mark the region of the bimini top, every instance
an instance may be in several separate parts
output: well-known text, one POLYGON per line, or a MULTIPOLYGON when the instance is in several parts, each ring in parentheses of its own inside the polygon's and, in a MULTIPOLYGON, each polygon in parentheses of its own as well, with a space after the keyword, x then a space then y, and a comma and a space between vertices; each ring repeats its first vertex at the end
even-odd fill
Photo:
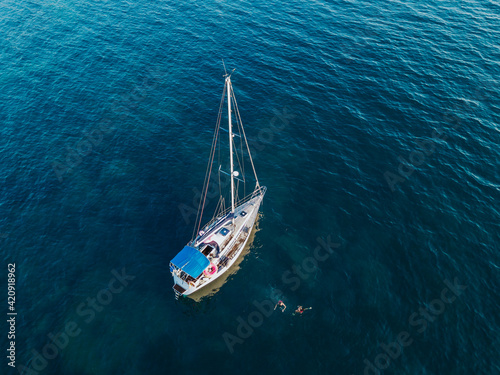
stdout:
POLYGON ((170 263, 181 269, 189 275, 194 278, 198 277, 210 263, 210 262, 201 252, 194 248, 189 246, 185 246, 171 261, 170 263))

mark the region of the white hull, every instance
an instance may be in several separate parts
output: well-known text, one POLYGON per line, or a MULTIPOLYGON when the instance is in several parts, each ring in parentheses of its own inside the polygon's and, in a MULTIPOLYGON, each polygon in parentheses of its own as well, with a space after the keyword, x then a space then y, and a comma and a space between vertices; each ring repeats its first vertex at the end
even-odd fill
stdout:
MULTIPOLYGON (((222 271, 221 272, 217 272, 216 275, 212 276, 207 282, 202 285, 200 285, 197 287, 191 287, 182 295, 186 296, 190 295, 204 288, 205 288, 211 284, 220 277, 224 275, 232 266, 238 259, 243 251, 250 237, 248 234, 243 244, 238 249, 236 254, 232 260, 228 263, 226 268, 222 271)), ((252 230, 253 228, 253 223, 252 225, 252 230)))
MULTIPOLYGON (((222 170, 219 161, 219 185, 221 172, 230 176, 230 207, 224 211, 225 199, 221 193, 216 210, 218 216, 207 224, 170 262, 170 268, 174 281, 173 288, 177 298, 181 295, 188 296, 210 285, 227 272, 240 256, 251 235, 266 189, 260 186, 252 159, 232 88, 230 74, 226 74, 224 90, 227 91, 227 105, 229 142, 229 154, 230 168, 229 173, 222 170), (251 194, 238 201, 239 190, 245 192, 245 177, 239 178, 239 172, 234 170, 233 145, 236 135, 240 141, 241 158, 237 155, 236 160, 240 169, 244 172, 245 166, 243 159, 243 145, 246 146, 250 163, 255 177, 255 189, 251 194), (233 135, 232 122, 232 105, 233 101, 237 133, 233 135), (244 187, 240 190, 240 182, 244 187)), ((203 202, 205 202, 211 174, 214 164, 214 157, 218 148, 218 144, 221 116, 224 99, 223 93, 209 161, 203 189, 204 193, 203 202)), ((194 234, 199 230, 202 221, 204 204, 200 202, 194 234)))
POLYGON ((221 247, 220 254, 215 258, 211 258, 211 264, 217 265, 217 271, 212 275, 203 274, 194 280, 188 281, 184 278, 180 277, 176 272, 172 272, 174 280, 174 289, 177 295, 181 295, 188 296, 210 285, 216 280, 226 273, 237 260, 245 247, 249 239, 255 223, 265 192, 265 188, 263 188, 262 193, 237 207, 234 213, 234 217, 233 233, 227 234, 232 236, 230 240, 224 243, 224 239, 220 234, 221 228, 231 227, 232 220, 230 218, 210 228, 202 235, 200 235, 189 245, 201 251, 205 244, 215 242, 221 247), (242 213, 247 213, 243 217, 242 213))

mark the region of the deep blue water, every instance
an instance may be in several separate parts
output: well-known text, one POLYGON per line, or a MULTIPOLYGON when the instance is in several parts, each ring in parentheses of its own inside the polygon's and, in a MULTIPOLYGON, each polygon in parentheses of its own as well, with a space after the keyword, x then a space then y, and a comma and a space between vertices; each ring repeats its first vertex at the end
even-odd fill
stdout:
MULTIPOLYGON (((0 52, 0 175, 1 181, 0 218, 2 313, 7 321, 7 264, 16 263, 16 370, 1 361, 1 373, 19 373, 23 365, 33 374, 300 374, 408 374, 500 374, 499 308, 500 88, 500 4, 495 1, 295 1, 218 1, 196 2, 13 2, 2 2, 0 52), (201 188, 223 83, 221 58, 234 73, 232 80, 261 183, 268 187, 255 237, 239 268, 215 294, 197 301, 175 301, 167 264, 191 237, 194 221, 192 213, 201 188), (281 298, 288 309, 264 317, 254 305, 281 298), (313 306, 300 317, 291 315, 296 305, 313 306), (59 346, 55 353, 50 338, 60 333, 59 346), (120 284, 115 275, 124 271, 131 277, 120 284), (330 255, 322 244, 325 240, 333 245, 330 255), (322 260, 312 261, 315 252, 322 260)), ((2 353, 8 350, 8 323, 2 323, 2 353)))

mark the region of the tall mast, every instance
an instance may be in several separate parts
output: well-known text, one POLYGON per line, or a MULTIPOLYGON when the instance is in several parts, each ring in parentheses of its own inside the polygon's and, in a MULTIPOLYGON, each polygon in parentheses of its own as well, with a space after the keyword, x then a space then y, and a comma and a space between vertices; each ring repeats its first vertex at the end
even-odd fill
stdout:
POLYGON ((234 213, 235 209, 234 204, 234 180, 233 175, 234 171, 233 162, 233 141, 231 115, 231 86, 230 75, 226 79, 227 88, 228 96, 228 128, 229 134, 230 156, 230 166, 231 188, 231 213, 234 213))

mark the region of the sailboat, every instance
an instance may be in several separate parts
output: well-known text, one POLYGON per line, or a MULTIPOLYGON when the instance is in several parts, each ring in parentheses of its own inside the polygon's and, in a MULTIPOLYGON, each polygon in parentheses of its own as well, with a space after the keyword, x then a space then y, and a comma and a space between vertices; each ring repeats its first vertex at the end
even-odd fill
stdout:
POLYGON ((267 188, 259 183, 232 87, 230 74, 225 73, 225 82, 208 165, 192 238, 187 244, 170 262, 169 266, 174 282, 173 288, 176 298, 183 296, 188 296, 208 286, 228 271, 241 254, 249 239, 267 188), (226 96, 227 96, 227 131, 229 135, 229 171, 224 171, 220 163, 217 172, 219 184, 219 200, 211 220, 201 227, 202 220, 209 184, 216 174, 211 172, 217 164, 214 162, 216 151, 221 151, 221 143, 220 130, 224 130, 221 126, 222 113, 226 96), (245 186, 249 179, 244 176, 245 165, 244 150, 252 168, 255 181, 255 186, 249 194, 245 195, 245 186), (226 209, 226 198, 222 190, 221 176, 229 176, 229 182, 226 178, 226 185, 230 184, 230 203, 226 209), (238 128, 233 130, 233 114, 238 128), (236 163, 240 170, 235 169, 235 160, 233 153, 236 157, 236 163))

